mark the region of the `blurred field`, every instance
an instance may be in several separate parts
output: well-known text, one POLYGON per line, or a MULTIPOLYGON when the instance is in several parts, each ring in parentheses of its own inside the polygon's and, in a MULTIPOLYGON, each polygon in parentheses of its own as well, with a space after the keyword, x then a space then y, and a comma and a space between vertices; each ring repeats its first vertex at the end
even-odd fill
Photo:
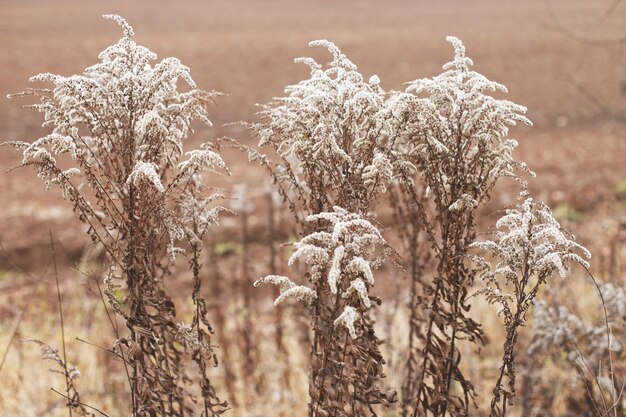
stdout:
MULTIPOLYGON (((626 44, 604 44, 577 41, 558 26, 588 39, 609 39, 625 35, 626 4, 622 4, 606 21, 598 21, 611 2, 579 0, 477 1, 387 1, 359 0, 337 1, 241 0, 217 1, 72 1, 0 0, 0 97, 24 90, 29 77, 43 71, 71 75, 96 62, 98 52, 121 37, 117 26, 100 18, 103 13, 120 13, 134 26, 137 41, 163 57, 176 55, 191 71, 200 88, 225 92, 211 113, 215 128, 198 130, 192 138, 195 144, 224 134, 251 144, 245 130, 227 123, 255 120, 255 103, 264 103, 307 74, 306 66, 292 64, 294 57, 311 54, 324 60, 320 52, 306 47, 309 40, 325 38, 336 42, 366 75, 378 74, 386 90, 403 89, 402 82, 435 75, 453 54, 444 36, 453 34, 463 40, 477 71, 509 87, 508 99, 527 106, 535 127, 515 129, 513 136, 521 142, 517 155, 538 174, 530 185, 574 234, 594 253, 593 270, 603 278, 624 285, 626 278, 626 44)), ((57 320, 48 229, 58 241, 64 306, 68 310, 67 329, 70 358, 80 366, 86 399, 118 416, 128 399, 113 395, 123 389, 125 383, 112 359, 98 349, 72 339, 77 336, 97 344, 111 343, 112 336, 104 326, 101 302, 80 284, 90 281, 70 266, 75 265, 84 273, 102 267, 89 254, 89 247, 71 210, 55 192, 47 192, 30 170, 0 174, 0 244, 0 354, 4 353, 20 314, 24 312, 17 335, 60 344, 60 331, 57 320), (23 271, 43 279, 30 296, 34 282, 23 271)), ((223 305, 214 307, 214 314, 226 314, 227 336, 216 344, 231 340, 232 345, 215 374, 225 388, 224 360, 233 368, 234 417, 264 415, 272 410, 283 415, 304 415, 306 408, 306 354, 295 322, 288 325, 289 364, 278 365, 271 342, 273 332, 270 296, 263 291, 255 293, 255 319, 259 321, 256 371, 247 377, 237 339, 242 333, 242 300, 238 297, 248 281, 267 272, 266 247, 270 238, 279 243, 289 238, 289 226, 286 222, 281 236, 264 236, 267 213, 259 171, 248 167, 243 154, 229 153, 225 156, 234 176, 217 180, 220 185, 248 184, 249 197, 258 200, 250 217, 252 269, 242 273, 238 218, 228 218, 213 242, 224 276, 217 288, 207 283, 204 291, 219 290, 223 305), (284 376, 284 366, 289 370, 288 385, 276 391, 284 376)), ((64 410, 49 411, 60 398, 48 389, 63 384, 38 357, 37 349, 15 340, 0 375, 0 416, 66 415, 64 410)), ((43 133, 40 115, 22 107, 24 99, 0 99, 0 140, 33 140, 43 133)), ((492 375, 498 362, 488 354, 498 349, 498 325, 487 308, 484 323, 493 342, 473 364, 477 375, 492 375)), ((401 344, 403 308, 384 308, 378 321, 387 338, 401 344)), ((401 275, 392 271, 375 291, 386 294, 389 307, 404 297, 401 275)), ((592 295, 580 300, 580 310, 597 302, 581 278, 555 291, 567 298, 576 289, 592 295)), ((485 227, 493 223, 492 210, 513 202, 516 196, 503 187, 484 217, 485 227)), ((402 355, 390 348, 389 385, 399 385, 402 355)), ((19 155, 6 148, 0 148, 0 168, 3 172, 20 161, 19 155)), ((176 279, 188 286, 184 266, 176 279)))

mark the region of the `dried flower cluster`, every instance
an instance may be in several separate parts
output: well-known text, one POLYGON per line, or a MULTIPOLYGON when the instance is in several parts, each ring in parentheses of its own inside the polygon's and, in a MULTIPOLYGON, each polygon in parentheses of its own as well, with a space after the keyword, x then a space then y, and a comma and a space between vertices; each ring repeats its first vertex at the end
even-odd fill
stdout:
POLYGON ((375 227, 369 221, 336 206, 333 211, 308 216, 307 221, 327 224, 294 244, 295 250, 289 261, 289 265, 301 260, 310 267, 307 277, 312 287, 294 284, 288 277, 272 275, 257 280, 255 284, 268 283, 280 286, 280 295, 276 300, 276 305, 289 297, 305 302, 312 317, 314 330, 319 328, 326 331, 316 331, 313 349, 314 361, 311 377, 312 391, 310 414, 324 416, 349 410, 350 415, 361 416, 375 404, 381 403, 388 404, 394 397, 382 392, 375 380, 384 377, 382 369, 384 362, 380 353, 372 325, 366 313, 373 303, 368 291, 374 283, 373 270, 379 267, 385 258, 385 251, 375 254, 388 245, 375 227))
MULTIPOLYGON (((417 221, 432 248, 436 264, 436 274, 432 280, 421 280, 422 294, 411 301, 411 309, 419 308, 426 312, 426 324, 412 319, 412 336, 417 339, 410 345, 419 352, 410 356, 409 373, 403 392, 408 398, 405 402, 405 413, 423 415, 431 412, 435 415, 467 416, 473 389, 471 382, 463 375, 458 344, 461 339, 481 344, 484 336, 480 327, 469 314, 467 295, 477 272, 465 263, 469 247, 476 237, 475 225, 476 209, 488 201, 490 192, 501 177, 507 176, 521 181, 515 173, 517 169, 527 170, 525 164, 514 160, 512 154, 518 142, 507 137, 509 127, 519 122, 531 124, 524 114, 526 109, 509 101, 495 99, 486 93, 493 91, 506 91, 505 87, 471 70, 472 61, 465 56, 465 48, 457 38, 448 37, 455 50, 454 60, 443 66, 445 72, 431 79, 421 79, 411 82, 405 93, 396 93, 389 100, 388 108, 392 118, 390 134, 394 139, 396 155, 404 169, 398 176, 410 203, 409 210, 418 213, 417 221), (450 388, 455 380, 461 388, 461 395, 451 393, 450 388), (410 172, 418 172, 416 179, 410 172)), ((415 259, 419 255, 414 251, 411 256, 415 259)))
POLYGON ((327 48, 334 58, 326 69, 311 58, 298 58, 295 62, 307 64, 311 68, 310 78, 285 88, 287 96, 265 106, 261 115, 266 119, 265 123, 251 126, 259 138, 259 146, 271 146, 282 159, 276 168, 275 177, 289 189, 295 190, 307 212, 318 213, 337 205, 351 212, 367 213, 376 195, 385 191, 392 177, 391 148, 384 130, 386 117, 385 94, 379 85, 380 79, 374 75, 366 82, 356 66, 331 42, 324 40, 312 41, 309 46, 321 46, 327 48))
POLYGON ((536 303, 531 327, 532 341, 526 350, 527 357, 531 359, 525 363, 526 395, 531 401, 541 404, 542 390, 550 392, 549 381, 543 381, 541 373, 537 372, 538 362, 551 360, 558 364, 564 360, 577 372, 579 377, 572 382, 567 398, 568 408, 583 413, 596 413, 600 415, 623 415, 624 411, 622 398, 624 371, 623 366, 616 365, 624 362, 624 350, 623 341, 626 337, 626 292, 624 288, 611 283, 598 281, 597 286, 606 314, 605 319, 598 323, 592 322, 582 319, 562 305, 551 306, 543 300, 536 303))
POLYGON ((590 264, 583 258, 591 258, 589 251, 577 243, 563 230, 546 205, 527 196, 524 201, 513 208, 507 210, 505 215, 496 222, 495 240, 476 242, 469 246, 487 251, 498 263, 492 268, 490 263, 484 258, 474 258, 484 269, 480 277, 486 282, 486 287, 481 291, 489 302, 500 306, 499 314, 503 316, 506 329, 503 358, 499 376, 495 385, 491 407, 491 416, 502 416, 506 414, 507 405, 512 405, 515 394, 516 371, 515 366, 515 351, 519 327, 524 325, 527 313, 534 301, 541 286, 556 273, 565 278, 567 265, 573 262, 588 268, 590 264), (505 375, 508 380, 508 387, 504 388, 503 381, 505 375))
POLYGON ((58 350, 39 340, 30 338, 24 340, 39 345, 41 353, 42 359, 53 362, 60 368, 60 372, 65 376, 67 390, 65 396, 68 409, 74 412, 81 416, 87 416, 91 417, 95 415, 89 412, 88 410, 81 401, 80 395, 75 385, 75 381, 80 378, 80 372, 76 366, 65 361, 59 354, 58 350))
POLYGON ((262 114, 266 122, 251 126, 259 138, 259 146, 271 146, 280 160, 273 165, 267 158, 256 153, 251 154, 268 166, 297 220, 306 219, 302 232, 304 237, 294 245, 296 249, 288 263, 300 259, 310 266, 308 277, 311 287, 296 284, 281 276, 269 276, 258 281, 280 285, 280 294, 277 303, 288 297, 296 297, 308 303, 314 334, 311 359, 309 416, 347 415, 356 416, 375 415, 371 405, 382 403, 389 405, 396 393, 384 393, 379 386, 384 361, 378 349, 379 342, 367 313, 373 302, 368 292, 373 282, 373 269, 379 266, 389 249, 378 230, 364 218, 373 207, 379 194, 385 192, 393 177, 392 147, 385 130, 387 117, 385 95, 375 75, 366 82, 355 66, 332 42, 315 40, 310 46, 324 46, 334 57, 326 69, 309 57, 295 60, 309 66, 312 71, 309 78, 285 89, 287 96, 265 106, 262 114), (372 250, 377 246, 383 251, 374 259, 372 250))
POLYGON ((30 80, 53 83, 54 89, 29 89, 21 95, 35 95, 41 102, 32 106, 44 115, 45 125, 52 127, 53 133, 33 142, 12 142, 8 143, 23 152, 22 166, 33 166, 47 187, 58 185, 80 219, 89 226, 88 232, 93 241, 103 245, 111 262, 121 273, 116 281, 112 269, 107 279, 107 289, 124 290, 123 300, 108 293, 108 299, 118 313, 124 316, 130 334, 117 340, 115 345, 121 358, 129 366, 133 411, 133 416, 186 415, 192 412, 194 400, 186 387, 188 379, 183 368, 184 356, 188 353, 199 366, 204 415, 218 415, 226 406, 218 399, 206 375, 206 363, 213 360, 205 302, 200 296, 200 253, 203 236, 210 225, 216 224, 218 209, 208 207, 214 198, 202 199, 201 172, 226 169, 221 157, 207 143, 200 149, 183 154, 183 143, 194 119, 210 125, 207 108, 215 94, 197 90, 187 68, 176 58, 167 58, 153 65, 156 55, 133 40, 133 28, 117 15, 104 15, 122 26, 123 38, 99 54, 100 62, 86 69, 83 75, 64 76, 42 73, 30 80), (173 322, 176 313, 174 302, 168 295, 163 282, 169 267, 163 256, 168 252, 172 261, 181 251, 180 242, 187 242, 191 250, 190 264, 194 277, 193 301, 195 312, 191 328, 173 322), (185 92, 178 91, 180 79, 192 89, 185 92), (176 345, 177 340, 184 340, 185 352, 176 345), (62 161, 56 161, 60 156, 68 156, 62 161), (69 164, 69 170, 59 168, 69 164))

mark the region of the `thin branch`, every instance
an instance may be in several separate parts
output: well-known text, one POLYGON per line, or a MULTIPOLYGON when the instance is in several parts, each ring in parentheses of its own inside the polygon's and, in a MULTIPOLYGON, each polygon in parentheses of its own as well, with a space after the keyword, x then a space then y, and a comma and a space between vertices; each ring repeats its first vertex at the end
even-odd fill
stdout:
MULTIPOLYGON (((53 257, 54 273, 55 277, 59 311, 62 339, 62 347, 64 367, 64 371, 66 382, 66 388, 67 398, 70 399, 70 378, 69 374, 67 370, 67 363, 66 346, 65 339, 64 318, 62 304, 62 299, 59 284, 58 272, 57 268, 56 253, 52 233, 53 232, 49 231, 51 249, 53 257)), ((68 405, 69 416, 72 417, 72 410, 71 399, 68 405)))
POLYGON ((0 374, 2 370, 11 347, 15 339, 15 337, 18 331, 23 318, 30 304, 39 285, 40 284, 35 284, 32 288, 26 303, 20 311, 15 325, 8 342, 7 346, 4 351, 2 358, 0 362, 0 374))
POLYGON ((103 416, 106 417, 110 417, 109 415, 97 408, 89 405, 80 401, 73 400, 64 394, 60 392, 53 388, 51 388, 51 392, 52 391, 69 401, 73 401, 84 407, 91 409, 97 412, 103 416))

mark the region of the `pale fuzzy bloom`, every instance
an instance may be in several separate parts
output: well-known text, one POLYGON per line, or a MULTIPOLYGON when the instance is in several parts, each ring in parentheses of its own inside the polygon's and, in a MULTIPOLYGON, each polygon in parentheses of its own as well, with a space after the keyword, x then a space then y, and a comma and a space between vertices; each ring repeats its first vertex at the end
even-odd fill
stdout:
POLYGON ((454 59, 443 66, 444 72, 430 79, 420 79, 410 82, 405 92, 393 93, 387 101, 386 110, 391 116, 387 129, 396 138, 395 149, 399 158, 412 163, 422 174, 426 181, 427 194, 435 194, 437 201, 448 202, 448 209, 462 212, 476 206, 486 197, 485 192, 502 176, 516 177, 516 170, 527 171, 526 165, 514 159, 512 154, 517 145, 515 140, 507 138, 510 127, 518 123, 532 124, 525 116, 526 108, 506 100, 499 100, 489 95, 493 91, 507 92, 503 85, 489 80, 481 74, 471 70, 472 62, 465 54, 465 48, 459 38, 447 37, 454 48, 454 59), (464 196, 456 201, 450 201, 451 183, 453 179, 458 190, 474 190, 471 195, 464 196), (466 150, 460 155, 455 151, 460 148, 466 150))
POLYGON ((274 303, 275 305, 279 305, 283 301, 288 298, 294 298, 298 300, 302 301, 308 304, 315 300, 317 296, 314 290, 302 285, 295 285, 281 293, 274 303))
POLYGON ((138 132, 140 137, 153 136, 163 136, 168 134, 169 130, 167 123, 156 110, 151 110, 143 115, 143 117, 137 122, 136 128, 138 132))
POLYGON ((39 142, 41 144, 49 144, 52 151, 57 155, 69 153, 72 159, 76 159, 77 155, 77 149, 73 139, 70 136, 54 133, 36 141, 33 145, 39 142))
MULTIPOLYGON (((619 315, 619 309, 615 310, 608 290, 616 290, 614 285, 598 281, 597 283, 603 295, 608 317, 608 324, 604 320, 594 323, 585 321, 573 314, 564 306, 548 307, 545 301, 540 301, 536 303, 532 325, 533 340, 528 349, 528 354, 533 355, 541 351, 560 351, 566 353, 569 360, 585 374, 589 369, 588 364, 593 367, 600 366, 607 361, 607 355, 612 354, 621 359, 624 348, 622 342, 626 329, 625 317, 619 315), (610 330, 607 336, 607 325, 610 330)), ((602 373, 594 376, 601 384, 602 373)), ((617 296, 623 296, 623 292, 617 296)))
POLYGON ((358 320, 360 316, 355 308, 350 306, 346 306, 343 311, 336 319, 334 322, 334 326, 343 325, 348 329, 350 335, 354 340, 357 336, 357 332, 354 324, 356 320, 358 320))
POLYGON ((341 265, 345 251, 345 246, 338 246, 334 251, 332 263, 328 276, 328 282, 330 289, 333 294, 337 294, 337 283, 340 279, 341 275, 341 265))
POLYGON ((122 27, 123 31, 123 34, 124 38, 132 38, 134 35, 134 31, 132 27, 121 16, 113 14, 106 14, 102 16, 102 17, 107 20, 112 20, 122 27))
POLYGON ((62 172, 63 175, 68 178, 73 176, 80 175, 81 172, 80 169, 73 167, 75 168, 70 168, 62 172))
POLYGON ((576 341, 581 335, 591 330, 589 325, 576 316, 570 313, 567 308, 561 306, 557 308, 549 307, 545 301, 539 301, 535 304, 532 325, 533 342, 528 346, 527 352, 531 355, 544 350, 550 347, 560 347, 570 351, 571 343, 576 341))
POLYGON ((24 151, 22 162, 22 165, 40 164, 44 164, 56 165, 56 160, 49 151, 42 147, 32 147, 24 151))
POLYGON ((317 264, 313 263, 312 265, 311 263, 311 269, 310 282, 314 283, 318 281, 323 278, 324 273, 326 272, 325 270, 326 264, 317 264))
POLYGON ((360 257, 354 257, 350 262, 347 268, 349 272, 358 274, 359 273, 363 274, 368 284, 373 285, 374 283, 374 278, 372 270, 369 262, 363 258, 359 256, 360 257))
POLYGON ((291 266, 295 263, 296 260, 300 258, 304 258, 306 263, 310 265, 326 265, 329 259, 326 249, 317 246, 312 244, 302 244, 302 241, 295 244, 296 250, 290 257, 288 261, 288 265, 291 266))
POLYGON ((364 282, 359 278, 358 278, 351 281, 350 285, 343 295, 344 298, 347 298, 351 293, 356 292, 359 296, 361 300, 366 308, 371 308, 371 302, 368 295, 368 291, 366 286, 364 282))
POLYGON ((61 172, 54 178, 47 179, 44 181, 46 186, 46 190, 49 190, 52 184, 57 184, 61 189, 63 198, 68 198, 70 192, 72 188, 68 181, 71 177, 75 176, 80 175, 81 171, 77 168, 70 168, 66 170, 61 172))
POLYGON ((202 149, 198 150, 193 150, 186 153, 188 155, 188 159, 178 164, 177 168, 187 174, 192 174, 206 171, 213 172, 217 172, 218 169, 226 169, 226 166, 222 158, 216 153, 207 149, 202 149))
POLYGON ((391 164, 389 158, 391 150, 386 140, 386 125, 389 114, 385 112, 385 93, 380 86, 380 79, 374 75, 367 82, 355 65, 329 40, 310 41, 309 46, 320 46, 326 48, 334 58, 325 68, 312 58, 298 58, 295 62, 306 64, 310 69, 310 77, 285 88, 285 97, 276 98, 272 103, 263 107, 264 123, 252 126, 259 138, 259 146, 271 145, 284 160, 294 175, 283 179, 288 183, 298 183, 304 185, 303 176, 317 173, 318 179, 328 190, 339 187, 359 187, 358 191, 368 195, 384 192, 392 178, 391 164))
POLYGON ((364 184, 368 186, 373 186, 382 193, 386 192, 387 188, 387 185, 391 183, 393 176, 393 167, 388 157, 384 153, 377 152, 372 160, 372 164, 368 166, 363 170, 362 179, 364 184))
POLYGON ((567 233, 554 218, 549 208, 543 202, 536 202, 528 196, 524 201, 513 208, 507 210, 505 215, 497 221, 496 226, 495 241, 474 242, 470 247, 481 248, 500 260, 495 268, 489 272, 485 272, 483 276, 489 280, 493 280, 498 276, 504 277, 506 281, 512 280, 525 273, 543 280, 558 272, 561 277, 565 277, 569 263, 574 262, 588 268, 589 264, 584 258, 590 259, 591 255, 588 250, 574 241, 572 236, 567 233))
MULTIPOLYGON (((366 309, 371 307, 371 303, 368 293, 368 286, 374 284, 373 268, 378 267, 379 263, 378 258, 373 266, 370 260, 376 247, 387 245, 376 228, 368 221, 355 214, 351 213, 340 207, 334 207, 333 212, 325 212, 308 216, 307 220, 313 222, 321 220, 329 222, 333 232, 321 231, 313 232, 305 236, 298 242, 294 243, 295 250, 289 260, 289 265, 293 265, 297 259, 304 259, 307 264, 311 266, 310 282, 316 282, 325 272, 328 291, 332 294, 340 293, 343 298, 349 298, 351 294, 357 293, 366 309)), ((286 277, 273 275, 255 281, 255 286, 264 283, 271 283, 280 287, 281 296, 276 300, 276 304, 288 297, 298 298, 308 303, 318 297, 315 291, 305 286, 298 286, 286 277)))
POLYGON ((463 194, 461 197, 449 206, 449 210, 452 211, 470 212, 475 209, 478 205, 477 201, 467 194, 463 194))
MULTIPOLYGON (((83 75, 74 75, 67 77, 46 73, 31 77, 31 82, 50 82, 54 84, 51 96, 40 94, 41 102, 32 106, 44 114, 47 125, 54 126, 54 132, 34 142, 25 150, 23 164, 41 164, 40 170, 46 170, 45 164, 55 164, 52 154, 69 153, 74 160, 79 154, 95 168, 102 169, 101 164, 106 163, 99 155, 103 153, 121 153, 120 144, 125 141, 125 122, 115 116, 129 112, 129 106, 134 105, 136 114, 134 149, 123 150, 134 153, 134 159, 152 162, 162 168, 162 163, 175 166, 183 150, 182 140, 187 136, 193 119, 199 119, 210 126, 206 108, 207 101, 216 94, 197 90, 177 92, 177 79, 183 79, 194 89, 195 85, 189 74, 189 69, 176 58, 167 58, 154 65, 150 63, 158 57, 146 48, 134 42, 132 27, 118 15, 105 15, 105 19, 112 19, 121 26, 125 36, 99 54, 100 62, 86 69, 83 75), (79 133, 79 127, 86 127, 89 131, 88 136, 79 133), (40 150, 47 144, 51 149, 40 150)), ((192 162, 198 162, 205 168, 210 159, 216 167, 226 168, 212 155, 197 156, 191 155, 192 162)), ((41 176, 49 176, 49 171, 41 176)))
POLYGON ((36 164, 43 162, 49 162, 55 165, 56 161, 50 152, 43 147, 45 146, 49 146, 51 151, 56 155, 60 155, 65 153, 69 153, 72 159, 76 159, 77 155, 76 145, 71 137, 56 133, 52 133, 37 140, 32 143, 27 145, 23 152, 22 165, 36 164))
POLYGON ((193 351, 199 351, 203 353, 209 351, 211 347, 204 343, 200 342, 198 337, 198 333, 196 329, 190 325, 181 322, 177 324, 177 331, 175 335, 176 342, 177 341, 187 349, 191 349, 193 351))
POLYGON ((263 283, 272 284, 278 286, 281 292, 285 291, 291 288, 295 285, 289 278, 285 276, 273 275, 269 275, 259 279, 254 282, 254 287, 256 287, 263 283))
POLYGON ((68 369, 68 376, 71 380, 75 380, 79 378, 80 378, 81 374, 77 367, 73 367, 70 369, 68 369))
POLYGON ((277 305, 288 298, 294 298, 307 303, 314 301, 317 297, 315 291, 305 286, 295 284, 286 276, 270 275, 259 279, 254 282, 254 286, 256 287, 263 283, 267 283, 279 286, 280 296, 275 300, 274 304, 277 305))
POLYGON ((370 85, 379 85, 381 81, 379 77, 376 75, 372 75, 369 79, 368 81, 370 85))
POLYGON ((164 192, 165 190, 159 175, 156 171, 158 167, 154 163, 148 162, 138 161, 128 178, 126 184, 132 184, 136 187, 140 187, 144 183, 150 183, 158 192, 164 192))
POLYGON ((332 226, 332 234, 328 232, 314 232, 306 236, 299 242, 295 243, 296 250, 289 260, 290 265, 294 263, 297 258, 304 258, 309 265, 316 265, 319 271, 328 266, 328 273, 327 280, 330 292, 336 295, 340 281, 346 276, 363 276, 368 284, 372 285, 374 281, 371 263, 366 259, 376 246, 384 246, 386 243, 379 231, 368 221, 355 214, 349 212, 340 207, 334 207, 334 212, 324 212, 306 217, 311 222, 322 220, 330 222, 332 226))
POLYGON ((70 380, 75 380, 81 377, 80 372, 77 367, 70 363, 66 363, 60 355, 58 349, 54 349, 47 344, 39 340, 31 338, 27 338, 23 341, 35 343, 40 346, 41 355, 43 360, 48 360, 54 362, 63 370, 67 370, 67 374, 70 380))
POLYGON ((167 248, 167 252, 169 256, 170 261, 173 262, 175 261, 178 255, 182 255, 186 252, 185 249, 176 246, 172 243, 168 241, 167 248))
POLYGON ((605 303, 607 309, 610 314, 610 317, 621 317, 626 321, 626 290, 622 287, 613 284, 608 282, 599 282, 598 284, 601 290, 605 303))
POLYGON ((355 229, 359 230, 360 235, 376 236, 378 243, 384 242, 384 240, 377 229, 367 220, 360 218, 350 218, 346 220, 342 219, 334 223, 332 238, 335 243, 345 239, 344 234, 353 234, 355 229))
MULTIPOLYGON (((224 211, 232 213, 233 212, 221 206, 211 206, 215 201, 224 197, 220 194, 214 194, 204 199, 200 199, 191 193, 185 193, 182 197, 179 206, 182 213, 180 218, 165 219, 165 223, 170 241, 170 245, 173 247, 175 241, 183 240, 186 237, 191 244, 202 245, 202 240, 210 227, 219 225, 219 214, 224 211)), ((184 249, 174 248, 177 253, 184 253, 184 249)), ((171 253, 172 258, 176 255, 171 253)))
POLYGON ((185 253, 185 250, 176 246, 176 242, 182 240, 185 236, 185 230, 183 226, 179 220, 172 217, 166 217, 164 220, 164 229, 167 240, 167 251, 171 261, 175 261, 177 255, 185 253))
POLYGON ((466 49, 462 42, 459 38, 452 36, 447 36, 445 40, 449 42, 453 45, 455 52, 455 57, 453 62, 448 63, 444 65, 443 69, 445 70, 453 68, 464 70, 466 70, 473 65, 473 61, 469 58, 465 56, 466 49))

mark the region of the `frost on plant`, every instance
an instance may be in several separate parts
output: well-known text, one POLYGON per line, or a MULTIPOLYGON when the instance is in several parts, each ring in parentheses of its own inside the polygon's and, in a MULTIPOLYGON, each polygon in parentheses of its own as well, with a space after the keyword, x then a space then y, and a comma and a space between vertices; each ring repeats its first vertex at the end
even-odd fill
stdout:
POLYGON ((202 238, 210 226, 216 225, 220 208, 214 206, 215 197, 203 198, 203 173, 227 172, 224 162, 209 142, 197 150, 184 152, 184 143, 195 120, 209 127, 208 108, 216 94, 197 89, 188 69, 174 56, 156 62, 157 55, 133 40, 134 30, 122 17, 105 14, 104 19, 113 20, 122 27, 123 37, 99 54, 99 61, 79 75, 64 76, 46 73, 32 77, 30 81, 51 83, 52 88, 32 88, 19 95, 38 97, 39 103, 31 106, 44 115, 43 126, 52 129, 51 133, 32 142, 7 142, 23 153, 21 167, 33 167, 48 188, 58 185, 78 216, 88 227, 88 235, 106 250, 111 267, 106 278, 106 294, 115 311, 125 318, 130 335, 117 341, 115 345, 130 362, 133 415, 188 415, 192 413, 188 378, 174 379, 171 374, 183 375, 184 354, 196 361, 199 374, 196 383, 201 387, 204 415, 218 415, 225 409, 225 404, 219 400, 206 374, 206 363, 213 359, 205 301, 199 297, 202 238), (166 254, 172 262, 183 251, 182 245, 189 247, 188 261, 194 277, 193 302, 193 344, 186 330, 172 321, 176 311, 174 303, 167 293, 164 278, 169 271, 166 254), (185 342, 186 354, 174 342, 179 339, 185 342), (119 302, 113 292, 123 292, 124 303, 119 302))

